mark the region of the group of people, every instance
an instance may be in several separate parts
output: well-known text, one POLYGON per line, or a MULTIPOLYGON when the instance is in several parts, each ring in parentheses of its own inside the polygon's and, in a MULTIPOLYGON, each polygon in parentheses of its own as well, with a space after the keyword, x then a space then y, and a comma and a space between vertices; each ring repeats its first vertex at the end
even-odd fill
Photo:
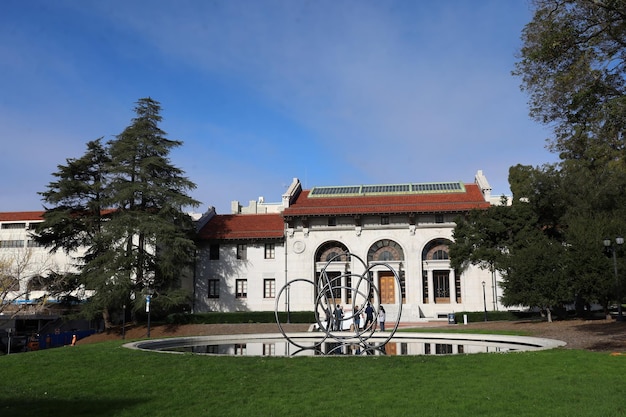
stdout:
MULTIPOLYGON (((362 328, 365 329, 376 328, 376 324, 374 320, 375 310, 369 301, 362 310, 358 305, 354 307, 352 316, 354 329, 358 330, 362 328), (363 327, 360 325, 362 317, 365 319, 363 327)), ((343 307, 337 303, 332 315, 333 321, 332 329, 336 331, 341 331, 344 317, 343 307)), ((378 326, 381 331, 385 331, 385 327, 386 313, 384 307, 380 304, 377 318, 378 326)), ((330 314, 328 314, 327 320, 327 324, 330 324, 330 314)))

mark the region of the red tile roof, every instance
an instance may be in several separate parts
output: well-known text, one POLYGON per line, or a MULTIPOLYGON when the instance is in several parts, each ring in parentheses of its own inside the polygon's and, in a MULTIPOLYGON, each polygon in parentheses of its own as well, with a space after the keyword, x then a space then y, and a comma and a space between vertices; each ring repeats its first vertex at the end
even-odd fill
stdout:
POLYGON ((198 236, 201 239, 228 239, 235 240, 281 238, 284 236, 284 223, 281 214, 242 214, 236 215, 216 215, 210 219, 206 225, 199 231, 198 236))
POLYGON ((465 192, 428 193, 420 194, 407 194, 368 196, 329 197, 308 197, 310 190, 303 190, 292 205, 283 212, 284 217, 301 216, 373 214, 454 212, 464 212, 472 209, 489 207, 490 203, 486 201, 479 188, 476 184, 465 184, 465 192))
POLYGON ((0 212, 0 221, 5 222, 35 221, 39 221, 43 220, 44 211, 28 211, 24 212, 0 212))

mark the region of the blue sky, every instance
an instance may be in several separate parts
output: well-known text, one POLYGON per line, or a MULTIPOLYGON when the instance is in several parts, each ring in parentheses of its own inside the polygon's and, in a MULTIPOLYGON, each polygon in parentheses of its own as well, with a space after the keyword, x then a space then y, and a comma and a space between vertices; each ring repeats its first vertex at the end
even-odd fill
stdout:
POLYGON ((203 203, 196 212, 214 205, 219 213, 229 213, 231 200, 246 202, 264 196, 266 201, 276 202, 294 177, 299 177, 307 189, 314 186, 446 181, 472 182, 477 170, 482 169, 496 194, 508 193, 508 168, 514 164, 540 165, 557 159, 544 148, 550 131, 528 118, 527 98, 519 88, 519 80, 511 75, 523 27, 532 17, 527 0, 353 0, 181 0, 175 1, 145 0, 5 0, 0 3, 0 141, 2 147, 0 211, 41 210, 43 205, 38 194, 53 180, 52 173, 69 158, 82 157, 88 141, 102 137, 109 141, 130 123, 137 99, 150 96, 162 103, 163 128, 171 139, 183 140, 184 144, 173 152, 170 159, 198 186, 190 195, 203 203))

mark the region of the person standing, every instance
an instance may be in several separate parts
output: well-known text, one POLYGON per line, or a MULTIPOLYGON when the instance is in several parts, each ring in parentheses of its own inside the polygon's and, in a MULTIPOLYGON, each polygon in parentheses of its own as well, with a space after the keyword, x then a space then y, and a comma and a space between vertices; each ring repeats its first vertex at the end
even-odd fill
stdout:
POLYGON ((364 326, 364 330, 370 329, 369 328, 369 327, 374 325, 374 309, 368 301, 366 309, 365 307, 366 320, 364 326))
POLYGON ((355 305, 353 311, 354 327, 354 329, 357 333, 360 329, 360 309, 358 305, 355 305))
POLYGON ((385 325, 386 313, 384 308, 381 304, 380 307, 379 311, 378 318, 379 327, 381 331, 385 331, 385 325))
POLYGON ((334 326, 334 330, 339 331, 341 330, 342 324, 343 313, 340 305, 338 304, 337 303, 334 313, 335 322, 334 326))

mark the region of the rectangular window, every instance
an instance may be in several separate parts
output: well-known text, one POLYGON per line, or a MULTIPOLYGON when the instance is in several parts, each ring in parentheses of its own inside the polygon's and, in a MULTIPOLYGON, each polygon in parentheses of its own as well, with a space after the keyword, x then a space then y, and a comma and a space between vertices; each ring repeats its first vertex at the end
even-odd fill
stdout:
POLYGON ((236 282, 236 298, 246 298, 247 296, 247 280, 245 279, 237 279, 236 282))
POLYGON ((25 229, 26 229, 26 223, 3 223, 1 227, 2 229, 6 230, 25 229))
POLYGON ((211 244, 209 250, 209 259, 212 260, 219 260, 219 244, 211 244))
POLYGON ((328 220, 328 226, 335 227, 337 223, 337 221, 335 217, 329 217, 328 220))
POLYGON ((428 279, 428 275, 427 271, 423 271, 422 281, 423 303, 428 303, 429 301, 429 290, 428 279))
POLYGON ((275 344, 273 343, 264 343, 263 346, 263 353, 262 351, 263 356, 275 356, 275 344))
POLYGON ((381 216, 380 223, 381 221, 381 225, 389 225, 389 216, 381 216))
POLYGON ((461 280, 460 275, 457 270, 456 272, 455 270, 455 288, 456 302, 461 304, 462 300, 461 285, 461 280))
POLYGON ((208 298, 219 298, 220 285, 219 284, 219 279, 209 279, 208 282, 208 298))
POLYGON ((234 354, 237 355, 245 356, 247 353, 247 346, 244 342, 244 344, 235 344, 234 347, 234 354))
POLYGON ((22 240, 3 240, 1 241, 0 242, 0 248, 23 248, 26 241, 22 240))
POLYGON ((32 240, 28 240, 27 243, 27 247, 43 247, 44 245, 39 243, 36 241, 32 240))
POLYGON ((266 243, 265 246, 265 259, 275 259, 275 244, 273 243, 266 243))
POLYGON ((275 279, 264 279, 264 298, 275 298, 275 279))
POLYGON ((436 344, 435 347, 435 352, 437 355, 452 354, 453 352, 453 346, 450 344, 436 344))
POLYGON ((237 247, 237 259, 242 260, 246 260, 247 258, 247 245, 245 244, 238 244, 237 247))
POLYGON ((435 223, 444 223, 444 218, 443 214, 436 214, 435 217, 435 223))

